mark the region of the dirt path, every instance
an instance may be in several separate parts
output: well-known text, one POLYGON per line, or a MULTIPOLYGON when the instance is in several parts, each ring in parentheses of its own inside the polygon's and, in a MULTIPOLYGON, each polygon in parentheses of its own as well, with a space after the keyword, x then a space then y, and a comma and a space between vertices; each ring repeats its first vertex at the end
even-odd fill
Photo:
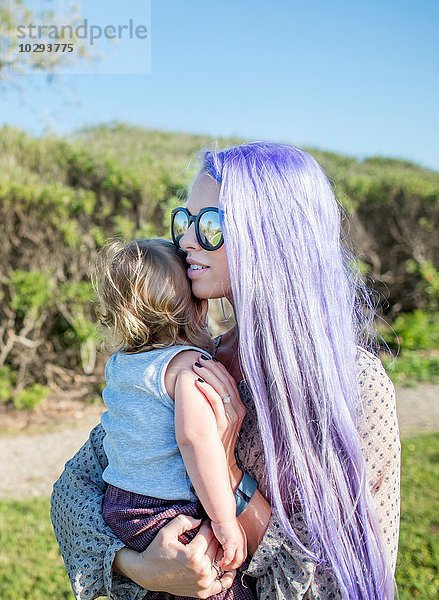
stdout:
MULTIPOLYGON (((98 422, 101 409, 97 407, 90 407, 69 421, 59 423, 54 430, 39 432, 22 433, 3 435, 0 429, 0 497, 13 499, 50 495, 53 482, 57 479, 63 468, 64 464, 86 440, 91 429, 98 422)), ((412 388, 398 388, 396 391, 398 414, 401 436, 406 437, 415 433, 439 431, 439 385, 422 384, 412 388)))

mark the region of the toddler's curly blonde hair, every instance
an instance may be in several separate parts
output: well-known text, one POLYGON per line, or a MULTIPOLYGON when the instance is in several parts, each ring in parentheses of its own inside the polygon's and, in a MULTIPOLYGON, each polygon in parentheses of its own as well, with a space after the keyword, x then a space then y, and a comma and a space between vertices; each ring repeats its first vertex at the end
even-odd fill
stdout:
POLYGON ((92 282, 98 297, 96 311, 99 321, 110 333, 103 345, 104 350, 116 349, 128 353, 137 353, 178 344, 196 346, 211 352, 213 348, 213 341, 206 328, 207 302, 193 296, 186 272, 187 266, 184 252, 174 246, 172 242, 159 238, 135 240, 125 244, 119 240, 110 242, 101 252, 91 275, 92 282))

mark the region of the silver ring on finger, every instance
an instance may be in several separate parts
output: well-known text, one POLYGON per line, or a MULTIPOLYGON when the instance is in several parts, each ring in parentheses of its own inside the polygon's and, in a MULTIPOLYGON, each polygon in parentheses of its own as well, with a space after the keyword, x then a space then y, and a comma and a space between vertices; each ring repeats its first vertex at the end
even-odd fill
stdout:
POLYGON ((222 397, 222 402, 225 404, 229 404, 231 401, 231 397, 232 396, 228 395, 224 397, 222 397))
POLYGON ((212 566, 215 570, 217 573, 217 577, 215 578, 219 580, 224 574, 226 572, 220 568, 216 560, 214 560, 212 564, 212 566))

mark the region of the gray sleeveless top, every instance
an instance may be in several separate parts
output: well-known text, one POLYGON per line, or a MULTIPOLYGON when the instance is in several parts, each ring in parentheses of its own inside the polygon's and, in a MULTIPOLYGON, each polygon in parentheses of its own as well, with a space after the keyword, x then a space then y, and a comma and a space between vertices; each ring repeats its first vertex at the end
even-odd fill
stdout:
POLYGON ((101 417, 101 423, 105 431, 103 446, 109 462, 103 473, 103 479, 108 483, 128 491, 167 500, 196 500, 195 495, 176 441, 174 422, 174 400, 167 394, 164 382, 166 368, 174 356, 185 350, 195 350, 208 355, 207 351, 191 346, 174 346, 136 354, 117 353, 111 356, 105 367, 106 386, 103 392, 103 399, 108 409, 101 417))

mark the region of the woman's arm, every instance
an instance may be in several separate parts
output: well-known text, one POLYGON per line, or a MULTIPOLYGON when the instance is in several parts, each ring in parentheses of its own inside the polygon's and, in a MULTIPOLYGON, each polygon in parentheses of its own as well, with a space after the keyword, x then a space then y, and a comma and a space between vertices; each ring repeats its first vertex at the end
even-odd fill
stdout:
MULTIPOLYGON (((144 597, 148 589, 201 598, 219 593, 221 586, 211 565, 216 553, 217 545, 213 535, 208 526, 204 525, 191 543, 186 546, 178 541, 179 534, 200 524, 198 520, 179 516, 162 529, 145 552, 138 553, 126 548, 103 520, 101 506, 106 487, 101 475, 107 464, 103 443, 104 431, 101 425, 97 425, 92 431, 88 440, 71 460, 66 463, 63 473, 54 485, 51 500, 51 519, 76 600, 92 600, 104 595, 119 600, 137 600, 144 597)), ((235 573, 231 571, 222 578, 225 588, 231 587, 235 573)))
POLYGON ((124 545, 114 534, 102 518, 101 505, 106 486, 102 478, 102 473, 107 463, 102 443, 104 432, 100 424, 92 430, 89 438, 72 459, 67 462, 63 472, 53 487, 51 502, 51 519, 55 533, 72 587, 76 599, 89 600, 104 595, 109 596, 111 592, 114 597, 123 600, 144 598, 145 590, 119 575, 113 575, 112 566, 115 555, 124 545))
MULTIPOLYGON (((238 521, 243 528, 247 538, 248 555, 253 556, 261 542, 267 529, 272 513, 271 506, 257 488, 254 494, 246 508, 241 513, 238 517, 238 521)), ((236 465, 230 470, 230 477, 232 488, 235 491, 241 481, 243 474, 236 465)))

